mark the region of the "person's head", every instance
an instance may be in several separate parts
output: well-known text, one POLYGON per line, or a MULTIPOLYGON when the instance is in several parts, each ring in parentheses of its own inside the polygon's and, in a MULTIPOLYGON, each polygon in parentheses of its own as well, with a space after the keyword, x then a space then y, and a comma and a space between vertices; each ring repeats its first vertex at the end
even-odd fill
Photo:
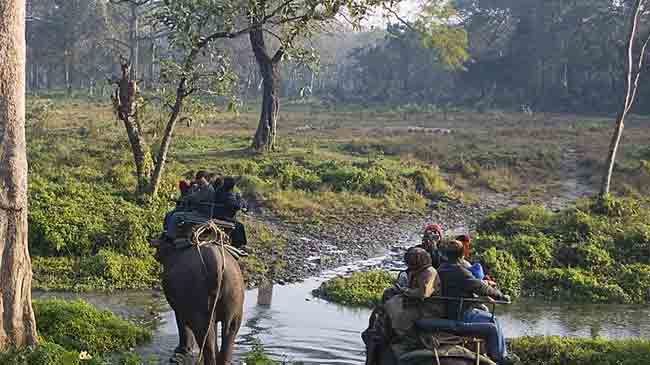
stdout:
POLYGON ((189 190, 191 186, 186 180, 182 180, 180 181, 179 182, 179 189, 181 193, 182 194, 186 194, 189 190))
POLYGON ((470 255, 470 244, 471 240, 470 236, 466 234, 458 235, 455 239, 463 244, 463 256, 465 257, 469 257, 470 255))
POLYGON ((464 250, 463 243, 457 240, 450 240, 441 243, 441 249, 443 253, 447 258, 450 262, 454 262, 458 260, 463 257, 464 250))
POLYGON ((212 181, 212 186, 213 184, 214 189, 219 189, 223 186, 223 182, 224 178, 222 176, 218 175, 216 175, 212 181))
POLYGON ((233 178, 235 177, 228 176, 223 178, 222 190, 228 192, 233 190, 237 183, 237 179, 233 178))
POLYGON ((407 253, 406 258, 406 264, 409 270, 417 270, 432 265, 432 260, 430 254, 425 250, 421 248, 411 248, 407 253))
POLYGON ((203 170, 199 170, 195 175, 194 182, 197 183, 203 183, 207 182, 209 178, 209 174, 207 171, 203 170))
POLYGON ((429 249, 435 247, 437 243, 441 240, 443 236, 443 232, 441 226, 437 224, 430 224, 425 227, 422 238, 422 244, 425 248, 429 249))

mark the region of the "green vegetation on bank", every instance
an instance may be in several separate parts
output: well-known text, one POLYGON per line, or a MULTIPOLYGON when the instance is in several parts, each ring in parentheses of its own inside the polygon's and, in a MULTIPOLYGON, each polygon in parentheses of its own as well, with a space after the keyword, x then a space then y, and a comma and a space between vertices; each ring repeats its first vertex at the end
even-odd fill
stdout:
MULTIPOLYGON (((442 115, 435 111, 351 110, 329 111, 302 105, 283 109, 277 151, 265 156, 252 154, 247 150, 258 116, 256 112, 226 113, 205 104, 191 114, 197 127, 178 126, 158 199, 142 202, 134 194, 136 183, 131 153, 123 126, 115 121, 108 102, 94 100, 32 98, 29 103, 27 124, 30 191, 29 238, 34 267, 34 287, 46 290, 135 289, 150 288, 158 282, 159 265, 154 261, 146 240, 160 233, 164 213, 171 208, 178 179, 190 177, 195 170, 203 169, 245 177, 239 187, 256 214, 298 224, 366 223, 376 217, 422 212, 431 201, 440 198, 476 200, 476 193, 484 190, 513 193, 526 202, 554 189, 562 169, 562 150, 574 147, 576 131, 594 141, 607 138, 609 131, 599 119, 584 121, 570 117, 537 115, 529 118, 517 113, 481 114, 458 111, 442 115), (412 126, 452 128, 449 134, 409 132, 412 126)), ((280 267, 284 264, 277 259, 286 240, 265 228, 266 222, 256 219, 247 221, 254 256, 243 261, 243 269, 252 284, 257 281, 273 266, 280 267)), ((614 180, 619 190, 634 194, 644 193, 650 178, 638 164, 648 156, 639 141, 637 148, 625 148, 617 172, 626 177, 614 180)), ((162 113, 153 106, 148 107, 142 122, 147 137, 161 134, 162 113)), ((597 151, 589 145, 579 147, 575 157, 586 166, 597 159, 597 151)), ((482 258, 499 262, 504 253, 481 252, 482 258)), ((514 290, 528 273, 521 270, 510 285, 514 290)), ((630 138, 648 139, 645 132, 635 130, 630 138)))
POLYGON ((473 246, 477 257, 495 277, 503 290, 511 294, 548 299, 558 299, 576 301, 630 303, 650 303, 650 209, 639 199, 617 199, 611 198, 603 202, 581 201, 575 206, 554 214, 537 205, 522 206, 493 213, 481 225, 473 246))
POLYGON ((39 336, 39 344, 35 349, 12 350, 5 352, 0 352, 0 364, 27 365, 99 365, 107 364, 134 365, 148 363, 148 361, 131 352, 134 347, 151 340, 151 331, 119 318, 110 312, 100 310, 82 301, 66 301, 55 299, 50 300, 35 300, 33 304, 39 336))
MULTIPOLYGON (((640 200, 611 198, 603 202, 580 201, 576 206, 554 213, 539 205, 526 205, 499 211, 492 214, 483 221, 473 242, 473 261, 481 261, 485 270, 493 276, 502 291, 513 296, 537 297, 550 300, 556 299, 576 302, 639 303, 650 303, 650 209, 640 200)), ((323 284, 319 290, 319 295, 336 302, 353 305, 370 305, 380 299, 383 289, 393 284, 388 273, 371 271, 354 274, 350 277, 333 279, 323 284)))
POLYGON ((549 337, 522 337, 510 341, 509 349, 517 354, 521 359, 523 364, 530 365, 645 365, 650 363, 650 341, 638 339, 622 340, 588 339, 549 337))
POLYGON ((347 277, 337 277, 323 283, 314 293, 318 296, 334 302, 346 305, 359 306, 371 306, 381 301, 382 296, 384 289, 392 286, 396 278, 390 273, 378 270, 363 272, 357 272, 347 277))
MULTIPOLYGON (((254 210, 297 223, 335 222, 344 217, 366 218, 422 210, 430 199, 449 194, 450 190, 436 168, 420 161, 344 154, 330 148, 293 140, 280 144, 277 152, 269 156, 259 156, 245 151, 249 140, 233 130, 233 136, 214 135, 218 128, 211 126, 202 131, 182 127, 175 136, 170 159, 158 198, 140 202, 134 192, 136 184, 131 154, 123 126, 113 123, 109 107, 87 101, 47 102, 32 99, 28 114, 28 157, 30 165, 30 188, 29 235, 30 251, 33 257, 34 287, 45 290, 109 290, 150 288, 158 283, 159 266, 146 240, 160 233, 164 213, 174 206, 170 199, 176 196, 177 182, 180 178, 190 178, 197 169, 244 176, 239 188, 254 210)), ((281 258, 285 240, 265 227, 265 222, 242 217, 248 227, 250 248, 255 253, 241 262, 249 283, 254 284, 273 267, 277 270, 283 266, 281 258)), ((222 123, 229 124, 236 115, 219 113, 215 108, 208 108, 195 119, 219 117, 226 118, 222 123)), ((156 111, 151 111, 144 122, 147 134, 157 134, 156 111)))

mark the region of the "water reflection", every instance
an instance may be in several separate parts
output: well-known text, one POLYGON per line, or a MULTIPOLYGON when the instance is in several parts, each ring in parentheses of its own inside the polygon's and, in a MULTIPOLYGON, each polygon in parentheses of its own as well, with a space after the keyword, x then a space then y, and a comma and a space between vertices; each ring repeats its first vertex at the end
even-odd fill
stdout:
MULTIPOLYGON (((258 305, 258 290, 251 290, 246 293, 244 322, 238 338, 237 355, 247 352, 254 341, 261 341, 269 353, 278 360, 301 361, 312 364, 363 364, 363 345, 359 334, 367 325, 369 310, 361 308, 347 308, 312 297, 310 293, 324 279, 310 279, 303 283, 286 286, 276 286, 273 290, 273 300, 271 305, 258 305)), ((617 338, 646 336, 650 331, 650 309, 646 306, 620 305, 585 305, 546 303, 536 300, 521 300, 511 306, 499 308, 497 312, 507 337, 516 337, 528 335, 548 335, 617 338)), ((152 343, 137 350, 142 354, 160 358, 162 364, 169 357, 178 340, 173 313, 158 292, 127 292, 110 294, 35 293, 35 297, 62 297, 68 299, 82 298, 99 307, 113 311, 124 316, 146 321, 156 328, 152 343)))

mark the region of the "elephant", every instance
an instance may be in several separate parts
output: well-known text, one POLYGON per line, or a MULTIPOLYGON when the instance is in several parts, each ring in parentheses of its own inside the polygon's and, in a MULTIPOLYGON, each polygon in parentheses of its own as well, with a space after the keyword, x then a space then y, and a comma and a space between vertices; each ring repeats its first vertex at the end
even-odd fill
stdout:
MULTIPOLYGON (((381 354, 377 360, 377 365, 426 365, 437 364, 435 356, 429 353, 422 352, 418 354, 414 352, 413 356, 408 359, 399 360, 392 351, 390 347, 386 347, 381 353, 381 354)), ((465 357, 439 356, 439 365, 475 365, 477 360, 465 357)), ((480 365, 485 365, 482 361, 480 365)))
POLYGON ((162 240, 152 240, 151 245, 156 248, 156 258, 162 265, 162 286, 166 299, 175 313, 179 336, 179 344, 174 354, 188 354, 191 350, 194 338, 199 347, 203 349, 201 355, 204 365, 224 365, 232 363, 235 339, 242 323, 245 282, 237 260, 228 251, 213 244, 194 246, 182 249, 174 248, 173 243, 162 240), (217 323, 221 323, 221 350, 219 351, 216 332, 217 323))
MULTIPOLYGON (((444 341, 435 345, 431 343, 425 345, 426 333, 419 330, 417 325, 409 326, 408 332, 403 332, 403 327, 399 323, 403 324, 404 317, 400 318, 395 315, 395 310, 405 311, 401 297, 396 297, 387 305, 381 305, 375 308, 370 316, 368 329, 362 333, 362 338, 366 346, 366 365, 428 365, 432 364, 443 365, 496 365, 490 359, 483 355, 484 351, 480 351, 481 355, 477 359, 477 355, 474 351, 470 351, 462 345, 465 341, 457 341, 458 337, 452 337, 452 342, 444 341), (405 336, 414 336, 419 338, 416 350, 410 345, 403 347, 399 345, 405 340, 405 336), (433 352, 432 348, 436 348, 437 355, 433 352), (395 318, 399 322, 392 322, 395 318), (420 337, 421 333, 425 337, 420 337)), ((413 314, 418 313, 425 313, 422 307, 414 312, 408 309, 407 313, 413 314)))

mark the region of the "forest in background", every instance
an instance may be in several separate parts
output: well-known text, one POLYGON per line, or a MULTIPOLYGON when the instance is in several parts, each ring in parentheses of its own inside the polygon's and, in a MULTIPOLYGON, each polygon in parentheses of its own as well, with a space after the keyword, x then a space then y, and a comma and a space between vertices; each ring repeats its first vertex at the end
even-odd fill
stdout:
MULTIPOLYGON (((460 106, 485 110, 493 108, 554 112, 615 112, 624 87, 625 37, 632 4, 628 1, 594 0, 456 0, 451 18, 457 37, 437 41, 452 42, 468 53, 467 60, 451 67, 439 49, 449 45, 433 44, 407 19, 392 16, 384 26, 354 31, 352 25, 341 22, 323 24, 307 36, 298 37, 299 51, 286 57, 280 67, 280 95, 294 99, 315 101, 331 107, 334 103, 372 105, 415 105, 419 108, 445 109, 460 106)), ((29 0, 28 5, 28 88, 32 93, 45 89, 60 89, 92 95, 109 95, 110 84, 107 80, 119 77, 119 56, 135 59, 133 68, 142 90, 160 91, 162 62, 182 56, 175 53, 165 31, 151 19, 158 2, 110 2, 90 0, 29 0)), ((262 78, 247 36, 216 42, 209 57, 226 57, 235 79, 233 93, 238 103, 261 98, 262 78)), ((647 97, 650 89, 642 84, 639 91, 639 99, 647 97)), ((635 107, 636 112, 647 112, 644 102, 635 107)), ((642 20, 641 29, 647 29, 646 20, 642 20)), ((277 41, 267 34, 268 43, 277 41)))

